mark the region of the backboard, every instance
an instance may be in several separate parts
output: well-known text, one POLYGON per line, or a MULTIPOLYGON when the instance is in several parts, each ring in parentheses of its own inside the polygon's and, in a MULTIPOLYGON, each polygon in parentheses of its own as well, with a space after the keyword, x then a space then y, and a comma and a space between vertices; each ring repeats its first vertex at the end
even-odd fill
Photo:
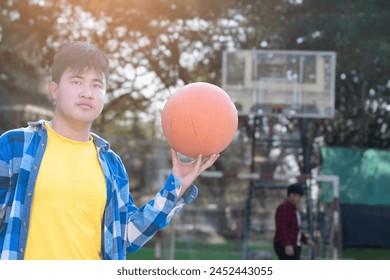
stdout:
POLYGON ((222 78, 222 87, 230 96, 235 103, 240 115, 252 114, 267 115, 283 114, 289 117, 318 118, 332 118, 334 114, 335 102, 335 76, 336 52, 315 51, 269 50, 247 50, 225 51, 223 55, 222 78))

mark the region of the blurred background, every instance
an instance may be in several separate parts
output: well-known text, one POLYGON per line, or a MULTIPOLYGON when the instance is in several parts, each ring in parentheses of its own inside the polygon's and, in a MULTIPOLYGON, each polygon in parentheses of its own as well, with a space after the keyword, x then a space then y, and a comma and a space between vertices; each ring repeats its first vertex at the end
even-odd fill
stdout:
POLYGON ((93 130, 109 141, 114 151, 121 156, 129 174, 131 191, 138 207, 150 199, 162 185, 171 166, 170 151, 161 130, 160 117, 164 103, 175 90, 191 82, 204 81, 223 87, 224 53, 242 50, 283 50, 331 52, 337 55, 334 71, 332 94, 334 110, 328 118, 309 116, 299 118, 279 112, 274 115, 261 114, 258 109, 240 112, 240 94, 234 98, 240 114, 237 135, 212 168, 196 181, 200 191, 199 197, 174 218, 173 222, 137 253, 128 255, 128 259, 275 259, 272 247, 275 209, 285 196, 287 184, 298 181, 306 184, 309 193, 302 203, 303 229, 317 242, 317 250, 313 253, 304 248, 303 257, 309 259, 390 259, 390 141, 389 121, 390 117, 390 2, 386 0, 186 0, 77 0, 0 0, 0 133, 27 125, 28 121, 51 118, 54 111, 47 92, 52 57, 61 44, 77 40, 90 42, 104 50, 110 58, 110 78, 104 111, 94 125, 93 130))

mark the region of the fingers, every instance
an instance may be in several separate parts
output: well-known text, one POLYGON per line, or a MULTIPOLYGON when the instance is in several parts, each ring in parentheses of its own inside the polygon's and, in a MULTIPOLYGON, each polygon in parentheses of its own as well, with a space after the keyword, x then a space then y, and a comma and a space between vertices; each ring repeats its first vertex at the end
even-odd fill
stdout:
POLYGON ((179 161, 177 153, 172 147, 171 149, 171 154, 172 162, 175 166, 176 163, 177 165, 178 159, 179 161))
POLYGON ((200 168, 200 172, 202 172, 213 165, 215 161, 219 158, 220 154, 215 154, 211 155, 205 162, 203 162, 200 168))
POLYGON ((200 169, 201 171, 202 161, 202 155, 198 155, 198 157, 196 161, 195 162, 195 170, 199 171, 200 169))
MULTIPOLYGON (((187 165, 189 164, 193 166, 193 170, 197 173, 199 174, 214 164, 215 161, 219 158, 220 154, 212 154, 210 157, 206 158, 202 158, 204 157, 200 154, 195 160, 189 163, 184 163, 184 162, 181 164, 187 165)), ((179 166, 181 163, 180 158, 179 160, 178 153, 172 147, 171 149, 171 154, 172 162, 173 166, 179 166)))

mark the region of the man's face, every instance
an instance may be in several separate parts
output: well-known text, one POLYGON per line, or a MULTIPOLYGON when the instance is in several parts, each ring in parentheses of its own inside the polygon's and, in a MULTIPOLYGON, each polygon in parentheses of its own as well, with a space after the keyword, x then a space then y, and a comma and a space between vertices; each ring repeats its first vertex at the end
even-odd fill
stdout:
POLYGON ((289 196, 289 198, 290 202, 296 206, 299 205, 301 199, 301 195, 295 193, 291 193, 289 196))
POLYGON ((91 124, 99 116, 103 109, 104 103, 104 98, 106 91, 106 83, 104 74, 99 75, 94 69, 86 69, 84 72, 80 73, 71 72, 70 70, 65 71, 61 77, 59 83, 51 82, 49 86, 50 92, 53 100, 56 100, 56 108, 55 112, 56 116, 71 122, 75 122, 83 124, 91 124))

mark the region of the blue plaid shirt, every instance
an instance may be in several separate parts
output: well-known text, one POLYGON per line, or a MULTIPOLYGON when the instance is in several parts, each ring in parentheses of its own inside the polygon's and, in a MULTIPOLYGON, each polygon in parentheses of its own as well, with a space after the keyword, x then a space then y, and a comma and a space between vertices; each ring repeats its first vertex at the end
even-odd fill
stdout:
MULTIPOLYGON (((170 173, 164 186, 157 194, 155 198, 140 208, 136 207, 132 197, 129 192, 129 185, 128 176, 120 159, 110 148, 108 142, 92 133, 93 140, 97 150, 100 163, 106 180, 107 194, 107 200, 104 215, 102 249, 104 259, 125 259, 127 252, 135 252, 153 237, 155 233, 167 225, 174 214, 178 212, 183 206, 196 198, 198 191, 195 186, 191 186, 182 197, 178 198, 181 187, 178 178, 170 173)), ((43 121, 33 123, 29 123, 28 127, 9 131, 3 134, 0 139, 0 259, 24 259, 24 252, 28 236, 30 213, 36 180, 45 150, 47 141, 47 132, 43 121)))

